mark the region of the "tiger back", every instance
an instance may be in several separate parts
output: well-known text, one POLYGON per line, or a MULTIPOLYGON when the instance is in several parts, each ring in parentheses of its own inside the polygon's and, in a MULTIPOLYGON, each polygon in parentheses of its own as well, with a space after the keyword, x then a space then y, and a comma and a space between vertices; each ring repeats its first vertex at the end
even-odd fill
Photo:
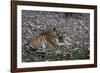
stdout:
POLYGON ((29 40, 29 44, 32 48, 36 48, 35 49, 39 47, 45 42, 46 42, 45 37, 45 35, 41 35, 39 36, 31 36, 33 37, 29 40))

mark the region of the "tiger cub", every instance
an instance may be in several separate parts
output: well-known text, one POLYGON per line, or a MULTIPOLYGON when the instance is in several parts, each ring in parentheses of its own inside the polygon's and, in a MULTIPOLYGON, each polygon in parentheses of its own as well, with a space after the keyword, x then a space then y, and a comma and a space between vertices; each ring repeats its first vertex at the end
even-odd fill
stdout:
POLYGON ((51 45, 52 47, 56 47, 57 46, 57 42, 53 32, 49 31, 50 32, 45 32, 40 35, 36 36, 32 36, 32 38, 28 41, 30 42, 28 42, 31 47, 33 48, 37 48, 42 45, 42 48, 45 48, 45 43, 47 43, 51 45))
MULTIPOLYGON (((62 47, 70 48, 70 47, 72 44, 68 42, 68 37, 67 40, 63 39, 64 40, 63 42, 59 42, 59 38, 58 40, 54 33, 56 31, 52 30, 48 30, 46 31, 45 31, 41 34, 37 36, 32 36, 32 37, 29 41, 29 45, 33 48, 34 48, 38 49, 41 45, 43 50, 45 47, 45 43, 47 43, 53 47, 53 48, 57 48, 62 47)), ((61 37, 63 38, 63 36, 61 37)))

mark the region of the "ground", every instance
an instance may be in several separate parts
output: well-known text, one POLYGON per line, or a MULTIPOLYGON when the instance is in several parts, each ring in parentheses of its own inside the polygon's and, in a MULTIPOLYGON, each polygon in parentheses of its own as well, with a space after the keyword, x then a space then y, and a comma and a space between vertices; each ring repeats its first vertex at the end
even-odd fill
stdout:
MULTIPOLYGON (((90 14, 88 13, 76 13, 60 12, 55 12, 39 11, 23 10, 22 11, 22 61, 25 62, 35 62, 44 61, 48 61, 71 60, 88 59, 89 59, 90 43, 90 20, 90 14), (47 25, 52 28, 56 28, 57 37, 58 37, 63 33, 64 40, 66 40, 73 45, 70 46, 72 47, 66 48, 68 47, 63 47, 55 48, 50 45, 51 44, 46 43, 46 48, 42 49, 35 49, 29 46, 28 42, 30 38, 34 35, 38 35, 42 33, 44 30, 43 26, 45 26, 47 25)), ((59 40, 61 40, 60 37, 59 40)))

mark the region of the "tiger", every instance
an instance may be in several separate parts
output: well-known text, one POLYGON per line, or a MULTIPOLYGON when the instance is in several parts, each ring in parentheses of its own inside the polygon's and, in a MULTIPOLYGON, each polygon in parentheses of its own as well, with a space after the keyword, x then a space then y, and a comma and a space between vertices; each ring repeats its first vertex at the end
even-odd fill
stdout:
POLYGON ((57 36, 56 38, 54 32, 55 34, 55 27, 53 30, 49 29, 45 31, 41 34, 37 36, 32 36, 32 37, 29 41, 29 45, 33 48, 37 48, 42 45, 42 48, 45 48, 45 43, 49 43, 53 48, 57 48, 63 46, 61 47, 66 47, 70 48, 68 47, 72 44, 66 41, 62 42, 64 43, 59 43, 59 39, 58 41, 57 36))
POLYGON ((41 44, 43 49, 44 47, 45 49, 45 43, 49 43, 52 47, 57 47, 57 42, 55 41, 57 41, 55 37, 53 32, 51 31, 46 31, 41 34, 37 36, 32 36, 32 38, 28 41, 30 42, 28 42, 31 47, 34 48, 38 48, 41 44))

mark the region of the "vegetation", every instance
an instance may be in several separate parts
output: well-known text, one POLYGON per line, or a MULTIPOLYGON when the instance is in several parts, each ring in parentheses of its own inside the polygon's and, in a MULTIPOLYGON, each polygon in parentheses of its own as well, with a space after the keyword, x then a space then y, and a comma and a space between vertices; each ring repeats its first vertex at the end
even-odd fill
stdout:
POLYGON ((78 60, 89 59, 90 57, 90 51, 89 50, 85 50, 77 49, 78 50, 72 49, 61 49, 61 47, 59 51, 59 49, 53 51, 53 49, 51 50, 49 50, 45 52, 39 52, 39 50, 37 50, 37 52, 32 50, 32 49, 29 50, 24 53, 27 55, 23 55, 23 60, 24 58, 25 62, 34 62, 47 61, 56 61, 69 60, 78 60))
MULTIPOLYGON (((90 20, 90 14, 88 13, 76 13, 58 12, 54 12, 40 11, 22 10, 22 61, 25 62, 33 62, 48 61, 52 61, 69 60, 80 60, 89 59, 90 57, 90 20), (43 35, 45 34, 47 35, 45 39, 46 39, 45 48, 43 48, 41 44, 40 44, 38 48, 36 48, 30 47, 29 43, 29 39, 31 41, 30 37, 35 36, 43 35), (62 45, 57 47, 57 45, 56 41, 57 38, 59 43, 64 43, 66 41, 67 44, 63 44, 67 46, 62 46, 62 45), (70 44, 71 42, 71 46, 69 46, 68 47, 68 42, 70 44), (51 29, 46 29, 46 27, 50 27, 51 29), (46 31, 48 30, 48 32, 46 31), (56 39, 55 38, 56 36, 56 39)), ((32 42, 35 43, 35 41, 32 42)))

